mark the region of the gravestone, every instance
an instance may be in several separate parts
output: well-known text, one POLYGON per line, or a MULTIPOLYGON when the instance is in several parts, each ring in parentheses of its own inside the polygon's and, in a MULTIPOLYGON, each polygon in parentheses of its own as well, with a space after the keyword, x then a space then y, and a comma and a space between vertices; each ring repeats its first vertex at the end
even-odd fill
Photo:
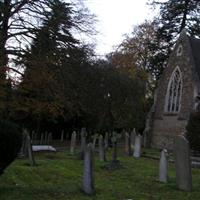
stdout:
POLYGON ((106 161, 105 150, 103 137, 101 134, 99 137, 99 157, 100 161, 106 161))
POLYGON ((107 131, 105 134, 104 143, 106 151, 108 149, 109 141, 108 143, 109 137, 109 133, 107 131))
POLYGON ((86 194, 90 194, 94 193, 94 159, 93 146, 92 144, 88 144, 88 145, 85 149, 84 162, 84 166, 83 183, 83 190, 86 194))
POLYGON ((63 142, 64 142, 64 130, 62 130, 61 133, 61 137, 60 141, 63 142))
POLYGON ((137 135, 135 138, 134 151, 133 155, 136 159, 137 158, 141 157, 141 150, 142 140, 142 136, 141 135, 137 135))
POLYGON ((135 127, 131 132, 130 138, 131 144, 131 150, 133 153, 134 149, 134 146, 136 134, 135 127))
POLYGON ((159 167, 159 181, 162 182, 166 183, 168 180, 168 154, 166 149, 163 149, 161 152, 159 167))
POLYGON ((130 134, 126 131, 124 132, 125 140, 125 153, 130 156, 131 154, 131 141, 130 134))
POLYGON ((81 142, 80 155, 80 159, 84 159, 84 153, 86 146, 86 134, 87 136, 86 128, 82 128, 81 131, 80 136, 81 134, 81 142))
POLYGON ((46 130, 45 135, 45 142, 43 143, 48 144, 48 132, 46 130))
POLYGON ((189 143, 186 138, 182 135, 180 135, 175 138, 174 147, 175 164, 176 174, 176 180, 178 188, 185 191, 191 191, 192 189, 192 180, 191 167, 190 154, 190 150, 189 143))
POLYGON ((95 134, 93 137, 93 149, 95 150, 97 138, 98 136, 98 134, 95 134))
POLYGON ((76 143, 76 133, 77 132, 73 131, 71 137, 71 141, 70 150, 70 154, 73 155, 74 155, 76 143))
POLYGON ((24 134, 26 138, 27 149, 29 161, 31 166, 34 166, 35 164, 35 160, 33 154, 31 140, 30 136, 27 130, 25 128, 24 133, 24 134))
POLYGON ((47 142, 48 146, 52 141, 52 133, 48 133, 47 142))

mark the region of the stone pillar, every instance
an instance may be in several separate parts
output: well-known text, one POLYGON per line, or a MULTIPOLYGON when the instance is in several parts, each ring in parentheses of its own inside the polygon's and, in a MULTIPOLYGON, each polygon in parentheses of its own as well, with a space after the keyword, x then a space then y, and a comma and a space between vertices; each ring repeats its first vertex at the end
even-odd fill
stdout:
POLYGON ((76 142, 76 133, 74 130, 71 136, 71 139, 70 152, 71 155, 74 155, 75 148, 76 142))
POLYGON ((189 143, 186 138, 182 135, 180 135, 175 138, 174 147, 175 164, 176 174, 176 179, 177 185, 180 190, 189 191, 193 190, 192 189, 192 178, 191 167, 190 154, 190 150, 189 143))
POLYGON ((136 159, 137 158, 141 157, 141 150, 142 136, 141 135, 137 135, 135 138, 134 151, 133 155, 136 159))
POLYGON ((104 144, 103 137, 101 134, 99 137, 99 157, 100 161, 106 161, 105 150, 104 144))
POLYGON ((84 161, 84 166, 83 183, 83 190, 86 194, 90 194, 94 193, 94 157, 93 148, 92 144, 88 144, 88 145, 85 150, 84 161))
POLYGON ((168 180, 168 154, 166 149, 163 149, 161 152, 159 167, 159 181, 162 182, 166 183, 168 180))

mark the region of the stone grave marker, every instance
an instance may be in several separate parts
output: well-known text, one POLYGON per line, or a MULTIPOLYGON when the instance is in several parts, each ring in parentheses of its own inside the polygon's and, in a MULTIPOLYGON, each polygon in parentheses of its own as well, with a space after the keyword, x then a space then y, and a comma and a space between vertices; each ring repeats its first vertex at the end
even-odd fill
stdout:
POLYGON ((93 146, 92 144, 88 144, 88 145, 85 149, 84 161, 84 165, 83 182, 83 191, 87 194, 93 194, 94 192, 94 159, 93 146))
POLYGON ((142 136, 140 135, 136 135, 135 139, 134 150, 133 156, 136 158, 142 157, 141 156, 141 150, 142 140, 142 136))
POLYGON ((180 190, 189 191, 193 190, 192 189, 192 178, 191 167, 190 154, 190 150, 189 143, 186 138, 182 135, 180 135, 175 138, 174 147, 175 165, 176 175, 176 179, 177 185, 180 190))
POLYGON ((168 180, 168 153, 166 149, 163 149, 161 152, 159 167, 159 181, 162 182, 166 183, 168 180))
POLYGON ((103 136, 101 134, 99 137, 99 157, 100 161, 106 161, 105 149, 104 144, 103 136))
POLYGON ((73 131, 71 137, 70 151, 70 154, 73 155, 74 155, 75 151, 76 141, 76 131, 73 131))

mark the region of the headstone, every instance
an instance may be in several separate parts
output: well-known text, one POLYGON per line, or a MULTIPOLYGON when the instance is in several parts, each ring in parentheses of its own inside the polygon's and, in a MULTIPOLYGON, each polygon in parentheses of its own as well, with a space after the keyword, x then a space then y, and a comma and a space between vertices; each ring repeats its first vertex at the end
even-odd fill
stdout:
POLYGON ((137 135, 135 138, 134 150, 134 154, 132 155, 136 158, 139 158, 141 155, 141 150, 142 136, 141 135, 137 135))
POLYGON ((131 151, 133 152, 134 151, 134 147, 136 134, 135 127, 131 132, 130 138, 131 144, 131 151))
POLYGON ((64 142, 64 130, 62 130, 61 135, 61 142, 64 142))
POLYGON ((47 142, 48 146, 52 141, 52 133, 48 133, 47 142))
POLYGON ((106 161, 105 150, 103 137, 101 134, 99 137, 99 157, 100 161, 106 161))
POLYGON ((175 138, 174 147, 175 164, 176 174, 176 179, 177 185, 180 190, 189 191, 193 190, 192 189, 192 180, 191 167, 190 154, 190 150, 189 143, 186 138, 182 135, 180 135, 175 138))
POLYGON ((74 155, 75 148, 76 142, 76 133, 74 130, 71 136, 71 139, 70 152, 71 155, 74 155))
POLYGON ((86 146, 86 137, 87 133, 85 128, 82 128, 81 131, 80 136, 81 134, 81 143, 80 154, 80 158, 83 159, 84 157, 84 153, 86 146))
POLYGON ((162 182, 166 183, 168 180, 168 154, 166 149, 163 149, 161 152, 159 167, 159 181, 162 182))
POLYGON ((83 183, 83 190, 86 194, 90 194, 94 193, 94 161, 93 148, 92 144, 88 144, 88 145, 85 150, 84 161, 84 166, 83 183))
POLYGON ((98 133, 97 135, 96 133, 93 137, 93 149, 95 150, 97 138, 98 133))
POLYGON ((124 133, 125 139, 125 152, 127 155, 131 155, 131 139, 129 134, 126 130, 124 133))
POLYGON ((113 132, 112 138, 113 148, 112 161, 113 162, 117 162, 117 133, 115 132, 113 132))
POLYGON ((44 143, 47 144, 48 144, 48 132, 46 130, 45 135, 44 143))
POLYGON ((30 165, 33 166, 35 165, 35 160, 33 154, 31 140, 30 136, 27 130, 25 128, 24 133, 26 137, 28 154, 30 165))
POLYGON ((109 137, 109 133, 107 132, 106 131, 104 141, 105 149, 108 149, 109 141, 108 143, 109 137))

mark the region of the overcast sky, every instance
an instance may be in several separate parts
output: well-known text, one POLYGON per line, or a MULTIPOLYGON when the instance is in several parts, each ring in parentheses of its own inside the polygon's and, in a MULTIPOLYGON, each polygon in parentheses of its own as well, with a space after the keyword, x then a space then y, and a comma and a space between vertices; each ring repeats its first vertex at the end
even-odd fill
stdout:
POLYGON ((153 15, 152 11, 147 4, 146 6, 147 0, 85 0, 85 4, 93 14, 94 13, 99 21, 96 26, 98 31, 100 32, 97 37, 97 54, 103 55, 112 51, 113 47, 120 43, 123 39, 123 35, 129 33, 133 30, 133 26, 141 23, 146 19, 151 19, 153 15))

